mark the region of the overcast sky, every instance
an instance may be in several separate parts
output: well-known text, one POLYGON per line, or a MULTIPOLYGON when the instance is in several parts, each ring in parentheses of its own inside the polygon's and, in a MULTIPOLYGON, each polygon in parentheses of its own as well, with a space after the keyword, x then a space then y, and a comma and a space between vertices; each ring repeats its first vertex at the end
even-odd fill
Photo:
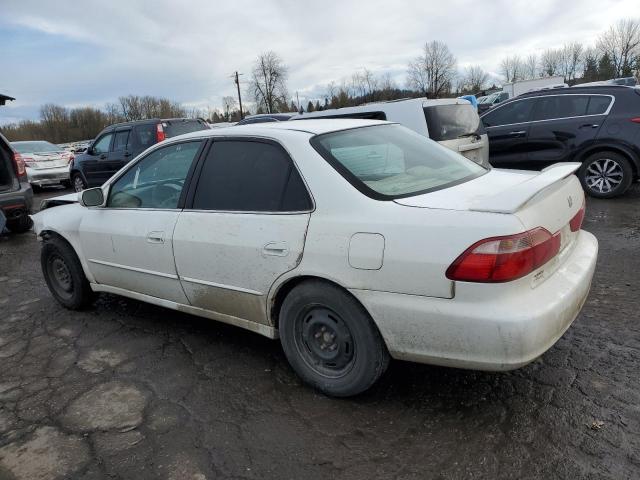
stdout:
POLYGON ((329 80, 340 80, 365 67, 377 73, 390 72, 399 85, 404 84, 407 63, 419 54, 424 42, 436 39, 446 42, 462 67, 476 63, 497 76, 501 57, 517 53, 523 56, 574 40, 590 45, 603 30, 619 19, 639 14, 639 0, 497 0, 486 2, 461 0, 437 1, 345 0, 299 1, 238 0, 223 2, 216 1, 162 0, 57 1, 0 0, 0 92, 18 98, 0 109, 0 124, 27 118, 37 118, 39 105, 52 102, 68 106, 102 106, 125 94, 166 96, 190 107, 220 107, 222 96, 236 94, 230 75, 235 69, 248 75, 258 54, 269 49, 278 53, 289 68, 288 88, 292 96, 298 91, 302 100, 321 97, 329 80))

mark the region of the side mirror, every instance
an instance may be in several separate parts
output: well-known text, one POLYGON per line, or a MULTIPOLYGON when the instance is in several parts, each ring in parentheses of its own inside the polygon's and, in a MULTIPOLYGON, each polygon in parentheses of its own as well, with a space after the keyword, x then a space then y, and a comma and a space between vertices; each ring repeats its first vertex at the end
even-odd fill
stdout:
POLYGON ((105 202, 104 193, 101 187, 89 188, 91 189, 84 190, 78 194, 80 204, 85 207, 98 207, 103 206, 105 202))

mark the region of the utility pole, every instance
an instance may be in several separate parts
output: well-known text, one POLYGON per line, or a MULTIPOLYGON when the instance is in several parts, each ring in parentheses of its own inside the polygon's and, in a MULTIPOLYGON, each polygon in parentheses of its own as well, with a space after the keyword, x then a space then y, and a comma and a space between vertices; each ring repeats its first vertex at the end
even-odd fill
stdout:
POLYGON ((234 81, 237 87, 237 91, 239 104, 240 119, 242 120, 244 118, 242 106, 241 95, 239 83, 239 75, 243 75, 235 71, 234 76, 234 81))
POLYGON ((296 97, 297 101, 298 111, 300 114, 300 105, 298 91, 296 91, 296 97))

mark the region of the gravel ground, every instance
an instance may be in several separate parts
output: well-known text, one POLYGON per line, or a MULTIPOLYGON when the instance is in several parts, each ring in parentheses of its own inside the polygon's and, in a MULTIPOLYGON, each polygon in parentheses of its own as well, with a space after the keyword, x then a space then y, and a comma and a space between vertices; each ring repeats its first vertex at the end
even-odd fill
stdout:
POLYGON ((589 200, 585 227, 600 240, 600 255, 591 294, 580 316, 556 346, 532 364, 515 372, 494 374, 395 362, 374 389, 354 399, 335 400, 303 387, 285 361, 279 343, 236 328, 114 296, 102 295, 89 312, 67 312, 53 300, 40 273, 39 245, 31 233, 0 237, 0 479, 32 480, 58 478, 280 479, 351 478, 438 479, 534 479, 640 479, 640 297, 638 293, 640 262, 640 186, 636 185, 628 195, 612 201, 589 200))

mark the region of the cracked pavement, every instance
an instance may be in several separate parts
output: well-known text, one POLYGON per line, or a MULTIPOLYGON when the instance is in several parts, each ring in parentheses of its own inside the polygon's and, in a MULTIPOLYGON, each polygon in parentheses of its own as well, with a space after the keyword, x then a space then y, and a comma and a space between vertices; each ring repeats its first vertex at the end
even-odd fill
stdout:
MULTIPOLYGON (((233 327, 111 295, 101 295, 91 310, 71 313, 57 304, 49 294, 40 270, 39 245, 32 233, 0 237, 0 480, 80 479, 276 479, 325 478, 467 479, 634 479, 640 477, 640 298, 640 185, 635 185, 625 197, 610 201, 589 199, 584 228, 594 233, 600 241, 600 255, 591 293, 580 316, 555 347, 531 365, 509 373, 486 373, 443 368, 395 361, 373 390, 348 400, 330 399, 302 385, 287 364, 278 342, 233 327)), ((46 197, 64 193, 48 190, 46 197)))

